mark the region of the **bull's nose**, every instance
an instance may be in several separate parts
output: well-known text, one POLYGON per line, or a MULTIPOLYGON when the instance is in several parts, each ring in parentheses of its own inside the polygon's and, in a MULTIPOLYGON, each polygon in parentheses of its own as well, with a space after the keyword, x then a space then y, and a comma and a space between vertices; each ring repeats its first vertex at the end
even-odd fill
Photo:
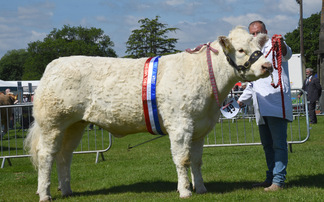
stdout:
POLYGON ((272 64, 269 62, 267 62, 262 65, 262 69, 265 71, 269 71, 267 72, 272 73, 273 69, 272 64))

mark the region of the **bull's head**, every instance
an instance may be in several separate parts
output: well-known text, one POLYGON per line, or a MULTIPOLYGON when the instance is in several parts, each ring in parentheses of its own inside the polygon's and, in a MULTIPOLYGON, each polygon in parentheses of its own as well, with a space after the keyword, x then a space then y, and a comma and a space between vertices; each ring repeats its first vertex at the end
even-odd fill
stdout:
POLYGON ((241 77, 244 81, 250 81, 269 76, 272 71, 272 64, 266 60, 266 59, 260 51, 261 49, 268 40, 268 36, 264 34, 260 34, 254 37, 241 27, 237 27, 231 31, 228 37, 220 36, 218 40, 223 49, 223 51, 230 65, 235 69, 235 73, 241 77))

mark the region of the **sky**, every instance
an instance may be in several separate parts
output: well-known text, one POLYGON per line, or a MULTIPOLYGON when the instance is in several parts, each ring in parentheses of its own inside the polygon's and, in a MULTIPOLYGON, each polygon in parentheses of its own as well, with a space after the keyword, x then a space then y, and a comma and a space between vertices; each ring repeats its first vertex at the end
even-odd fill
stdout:
MULTIPOLYGON (((201 44, 217 40, 217 37, 223 35, 227 36, 230 30, 239 25, 247 27, 250 22, 256 20, 261 20, 266 24, 269 35, 278 34, 284 35, 298 27, 299 17, 299 6, 295 0, 266 0, 262 1, 256 0, 175 0, 27 0, 4 0, 0 2, 0 58, 8 51, 15 49, 26 49, 29 43, 39 40, 42 41, 54 28, 61 29, 64 25, 101 28, 107 36, 109 36, 115 45, 113 48, 119 57, 126 56, 126 43, 133 30, 139 28, 138 20, 146 18, 153 19, 160 15, 159 22, 163 23, 170 27, 178 28, 178 32, 169 34, 169 37, 178 38, 176 49, 183 51, 187 48, 193 48, 201 44)), ((303 17, 307 18, 312 14, 321 12, 322 0, 303 0, 303 17)))

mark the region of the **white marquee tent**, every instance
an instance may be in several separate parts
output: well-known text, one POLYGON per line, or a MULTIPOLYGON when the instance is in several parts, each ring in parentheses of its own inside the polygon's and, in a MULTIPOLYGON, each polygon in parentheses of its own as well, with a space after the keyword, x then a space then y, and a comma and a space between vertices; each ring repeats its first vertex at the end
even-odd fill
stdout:
POLYGON ((22 87, 24 92, 29 92, 29 87, 30 83, 32 87, 32 92, 36 89, 39 83, 39 80, 25 81, 6 81, 0 80, 0 91, 4 91, 6 88, 10 88, 12 92, 13 91, 17 91, 18 86, 18 82, 21 82, 22 87))

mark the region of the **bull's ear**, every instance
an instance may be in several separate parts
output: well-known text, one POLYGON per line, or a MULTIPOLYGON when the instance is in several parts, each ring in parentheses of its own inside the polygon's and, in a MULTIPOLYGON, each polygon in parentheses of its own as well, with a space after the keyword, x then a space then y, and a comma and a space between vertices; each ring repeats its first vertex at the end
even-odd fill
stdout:
POLYGON ((267 34, 258 34, 256 37, 257 40, 260 46, 261 49, 264 45, 265 45, 269 38, 267 34))
POLYGON ((220 36, 219 35, 218 40, 224 51, 228 53, 231 48, 231 44, 229 39, 225 36, 220 36))

